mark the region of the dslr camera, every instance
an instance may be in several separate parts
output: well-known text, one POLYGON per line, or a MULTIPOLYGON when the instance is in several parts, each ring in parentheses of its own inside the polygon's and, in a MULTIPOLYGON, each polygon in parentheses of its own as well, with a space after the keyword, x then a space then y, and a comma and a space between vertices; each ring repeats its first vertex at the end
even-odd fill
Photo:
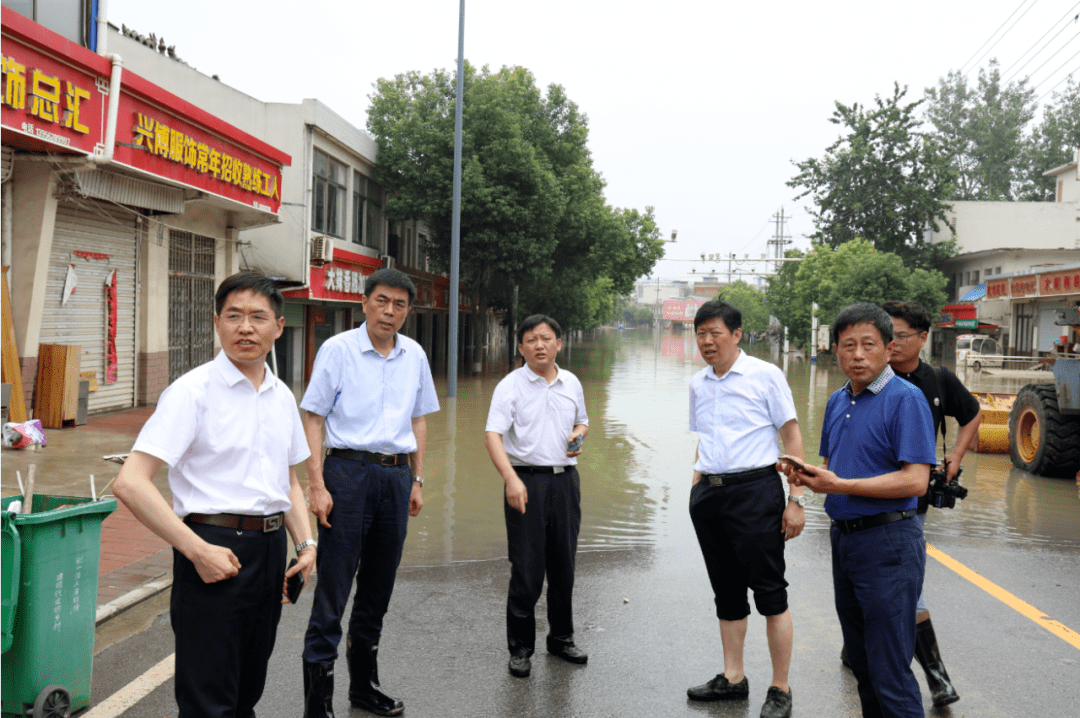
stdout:
POLYGON ((966 499, 969 490, 960 484, 960 477, 964 468, 962 466, 958 468, 957 474, 953 481, 948 481, 945 469, 931 469, 928 491, 929 504, 937 508, 955 508, 956 499, 966 499))

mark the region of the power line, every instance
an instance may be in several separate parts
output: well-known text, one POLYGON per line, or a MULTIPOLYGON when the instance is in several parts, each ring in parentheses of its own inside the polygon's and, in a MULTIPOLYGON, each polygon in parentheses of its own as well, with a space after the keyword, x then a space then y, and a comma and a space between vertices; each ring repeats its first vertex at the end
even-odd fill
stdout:
MULTIPOLYGON (((1043 36, 1029 47, 1011 66, 1004 71, 1003 75, 1008 74, 1016 64, 1047 36, 1053 30, 1056 25, 1060 23, 1076 10, 1080 5, 1078 1, 1074 6, 1063 15, 1059 20, 1052 24, 1043 36)), ((1045 48, 1049 44, 1069 26, 1066 24, 1059 30, 1057 34, 1025 62, 1017 71, 1017 73, 1033 59, 1039 55, 1045 48)), ((1005 80, 1008 81, 1013 76, 1010 76, 1005 80)))
POLYGON ((993 44, 987 49, 975 64, 967 71, 969 72, 977 66, 980 61, 1011 31, 1023 18, 1038 1, 1039 0, 1034 0, 1013 24, 1013 25, 995 40, 993 44))
MULTIPOLYGON (((1040 70, 1059 53, 1080 36, 1080 32, 1079 32, 1064 44, 1041 64, 1038 68, 1031 73, 1033 75, 1040 70)), ((1036 89, 1050 79, 1054 74, 1062 68, 1060 68, 1052 73, 1045 79, 1036 85, 1033 89, 1036 89)))
MULTIPOLYGON (((1076 58, 1080 55, 1080 51, 1078 51, 1053 73, 1052 72, 1051 77, 1065 67, 1076 58)), ((1072 77, 1072 72, 1062 80, 1049 89, 1044 95, 1040 96, 1039 101, 1040 101, 1048 94, 1065 81, 1072 77)))
POLYGON ((1002 24, 983 44, 979 49, 975 51, 971 58, 962 65, 960 70, 962 74, 966 74, 964 69, 982 50, 1009 21, 1027 2, 1027 0, 1021 0, 1020 4, 1009 16, 1002 24))

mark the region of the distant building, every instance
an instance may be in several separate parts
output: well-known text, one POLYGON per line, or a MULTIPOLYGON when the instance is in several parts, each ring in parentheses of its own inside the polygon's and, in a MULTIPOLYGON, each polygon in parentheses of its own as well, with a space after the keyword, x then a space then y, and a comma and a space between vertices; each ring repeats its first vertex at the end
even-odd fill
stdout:
POLYGON ((941 352, 951 357, 957 333, 980 333, 995 335, 1010 355, 1034 355, 1053 351, 1061 332, 1054 322, 1080 299, 1080 289, 1070 269, 1080 265, 1080 165, 1076 160, 1044 173, 1056 179, 1056 202, 954 202, 949 218, 956 229, 929 233, 932 243, 956 238, 960 253, 945 262, 942 270, 950 281, 948 289, 951 303, 941 311, 948 320, 941 323, 941 352))

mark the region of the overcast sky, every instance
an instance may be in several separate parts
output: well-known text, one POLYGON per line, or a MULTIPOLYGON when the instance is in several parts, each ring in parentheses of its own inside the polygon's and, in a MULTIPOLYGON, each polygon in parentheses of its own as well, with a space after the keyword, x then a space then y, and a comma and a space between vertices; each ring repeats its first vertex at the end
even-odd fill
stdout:
MULTIPOLYGON (((875 95, 891 95, 893 81, 909 86, 909 98, 917 99, 950 70, 964 68, 972 82, 991 57, 999 59, 1006 78, 1022 66, 1042 96, 1080 66, 1080 24, 1072 20, 1080 9, 1077 0, 909 0, 903 3, 834 0, 740 3, 670 0, 664 2, 565 0, 525 3, 512 0, 466 0, 465 57, 474 65, 520 65, 532 71, 540 85, 560 84, 588 117, 594 165, 606 179, 609 204, 642 209, 651 204, 665 237, 677 228, 678 243, 666 246, 669 259, 699 259, 696 263, 661 260, 657 271, 664 279, 685 277, 691 268, 725 270, 726 263, 700 261, 701 253, 761 256, 774 232, 773 216, 782 208, 792 218, 786 227, 797 247, 807 247, 812 226, 804 205, 784 183, 796 173, 792 161, 820 155, 839 133, 829 121, 835 101, 871 103, 875 95)), ((352 0, 191 0, 176 4, 129 0, 109 0, 110 22, 164 38, 187 63, 262 101, 295 102, 314 96, 363 129, 374 81, 403 72, 455 67, 459 10, 458 0, 398 0, 375 3, 352 0)))

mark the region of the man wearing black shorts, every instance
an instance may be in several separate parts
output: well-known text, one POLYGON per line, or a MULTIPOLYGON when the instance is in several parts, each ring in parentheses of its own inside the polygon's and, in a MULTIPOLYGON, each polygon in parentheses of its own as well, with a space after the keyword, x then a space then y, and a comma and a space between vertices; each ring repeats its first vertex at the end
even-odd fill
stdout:
POLYGON ((748 699, 749 689, 743 666, 743 650, 750 611, 746 589, 753 589, 756 608, 766 618, 773 677, 761 712, 762 718, 785 718, 791 714, 792 698, 788 677, 794 633, 786 593, 784 542, 800 534, 805 523, 802 488, 793 488, 789 502, 775 466, 779 455, 778 435, 789 455, 802 460, 803 448, 791 391, 779 367, 744 354, 738 347, 742 335, 740 311, 727 303, 713 300, 704 304, 694 317, 698 350, 708 366, 696 375, 690 383, 690 430, 700 435, 691 491, 690 512, 714 592, 724 656, 724 671, 705 684, 688 689, 689 699, 702 701, 748 699))

